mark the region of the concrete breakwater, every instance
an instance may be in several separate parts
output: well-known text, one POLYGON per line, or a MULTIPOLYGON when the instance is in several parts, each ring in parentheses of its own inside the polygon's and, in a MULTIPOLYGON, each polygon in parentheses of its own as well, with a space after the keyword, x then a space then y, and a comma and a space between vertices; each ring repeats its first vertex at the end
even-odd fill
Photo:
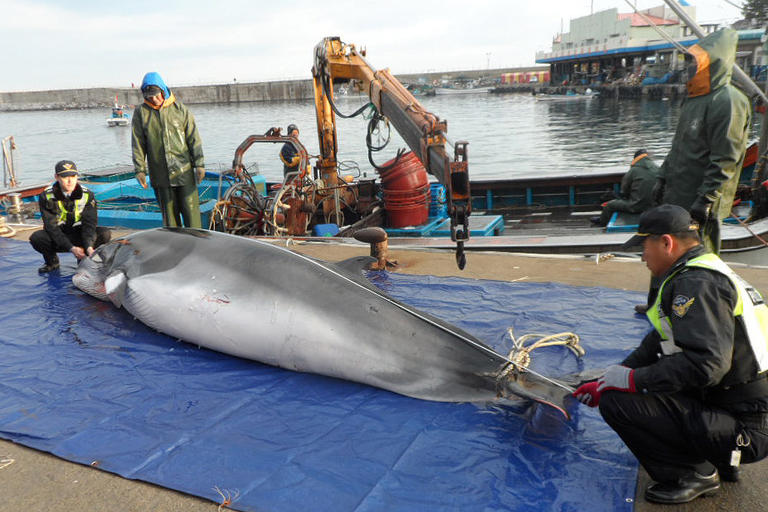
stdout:
MULTIPOLYGON (((121 104, 137 105, 143 102, 139 88, 90 88, 88 89, 75 89, 17 92, 0 92, 0 111, 58 110, 67 109, 100 108, 112 106, 116 95, 121 104)), ((312 80, 287 80, 282 81, 251 83, 239 83, 178 87, 171 87, 174 94, 186 104, 219 103, 231 103, 265 101, 305 99, 313 98, 312 80)))
MULTIPOLYGON (((248 102, 313 99, 312 79, 243 83, 238 82, 219 84, 187 86, 176 86, 169 84, 174 94, 186 104, 226 104, 248 102)), ((0 111, 56 110, 111 107, 117 94, 121 104, 138 105, 144 101, 138 88, 89 88, 87 89, 73 89, 11 92, 0 92, 0 111)), ((418 74, 405 74, 396 77, 404 83, 415 83, 457 79, 498 78, 502 73, 540 69, 535 67, 527 67, 443 72, 430 72, 418 74)))

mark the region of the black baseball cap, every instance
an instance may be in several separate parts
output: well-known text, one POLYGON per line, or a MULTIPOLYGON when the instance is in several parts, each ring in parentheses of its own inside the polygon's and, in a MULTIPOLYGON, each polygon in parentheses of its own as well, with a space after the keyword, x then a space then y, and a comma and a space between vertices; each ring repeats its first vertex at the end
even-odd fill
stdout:
POLYGON ((74 162, 67 160, 62 160, 55 164, 55 172, 56 176, 66 177, 70 176, 74 176, 78 175, 78 171, 76 166, 74 162))
POLYGON ((674 234, 688 232, 694 232, 698 231, 699 227, 698 223, 691 219, 689 212, 680 206, 669 204, 664 204, 655 207, 644 212, 640 217, 637 233, 622 246, 622 249, 626 250, 642 244, 646 237, 652 235, 674 234))
POLYGON ((156 85, 150 85, 142 89, 143 98, 148 99, 162 93, 162 88, 156 85))

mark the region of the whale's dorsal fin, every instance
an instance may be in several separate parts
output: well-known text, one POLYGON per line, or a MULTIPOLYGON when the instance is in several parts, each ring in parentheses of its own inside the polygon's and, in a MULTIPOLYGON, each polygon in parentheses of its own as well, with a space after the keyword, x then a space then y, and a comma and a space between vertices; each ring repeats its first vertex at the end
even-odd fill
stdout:
POLYGON ((368 270, 371 263, 377 262, 376 258, 369 256, 357 256, 334 263, 335 266, 347 272, 358 275, 363 271, 368 270))
POLYGON ((125 275, 121 270, 116 273, 113 273, 104 280, 105 291, 110 300, 118 307, 122 306, 125 291, 127 283, 127 279, 125 275))

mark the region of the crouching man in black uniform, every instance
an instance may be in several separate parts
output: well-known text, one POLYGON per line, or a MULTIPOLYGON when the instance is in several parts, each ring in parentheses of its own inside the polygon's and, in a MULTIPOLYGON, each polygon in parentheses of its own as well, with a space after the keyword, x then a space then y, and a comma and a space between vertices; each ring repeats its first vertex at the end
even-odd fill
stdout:
POLYGON ((63 160, 55 165, 55 182, 39 196, 39 208, 45 229, 34 232, 30 237, 31 246, 43 255, 45 264, 37 270, 41 273, 48 273, 60 267, 57 252, 71 252, 79 260, 91 255, 96 248, 110 240, 111 236, 109 229, 97 226, 97 207, 94 193, 78 183, 78 172, 74 162, 63 160))
POLYGON ((643 244, 643 259, 653 275, 662 279, 661 288, 647 315, 654 328, 620 365, 610 366, 602 377, 579 387, 574 394, 580 401, 593 407, 599 405, 601 415, 623 440, 655 482, 646 489, 645 496, 648 501, 672 504, 685 503, 720 488, 720 480, 737 481, 739 464, 759 461, 768 455, 768 309, 759 293, 740 278, 716 256, 705 251, 698 234, 698 227, 685 209, 674 205, 662 205, 645 212, 640 219, 638 232, 624 247, 643 244))

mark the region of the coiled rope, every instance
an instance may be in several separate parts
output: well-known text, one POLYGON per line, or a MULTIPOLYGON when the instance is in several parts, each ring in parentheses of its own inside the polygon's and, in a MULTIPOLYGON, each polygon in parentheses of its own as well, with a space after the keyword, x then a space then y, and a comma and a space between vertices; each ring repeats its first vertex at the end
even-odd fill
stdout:
POLYGON ((508 356, 508 357, 518 368, 527 368, 531 361, 531 352, 538 348, 552 346, 564 346, 571 350, 578 357, 583 357, 586 353, 584 349, 580 344, 580 339, 577 334, 570 332, 564 332, 548 335, 532 333, 523 335, 519 339, 514 336, 513 328, 509 328, 507 332, 513 343, 513 347, 508 356), (528 343, 534 339, 533 343, 528 343))

